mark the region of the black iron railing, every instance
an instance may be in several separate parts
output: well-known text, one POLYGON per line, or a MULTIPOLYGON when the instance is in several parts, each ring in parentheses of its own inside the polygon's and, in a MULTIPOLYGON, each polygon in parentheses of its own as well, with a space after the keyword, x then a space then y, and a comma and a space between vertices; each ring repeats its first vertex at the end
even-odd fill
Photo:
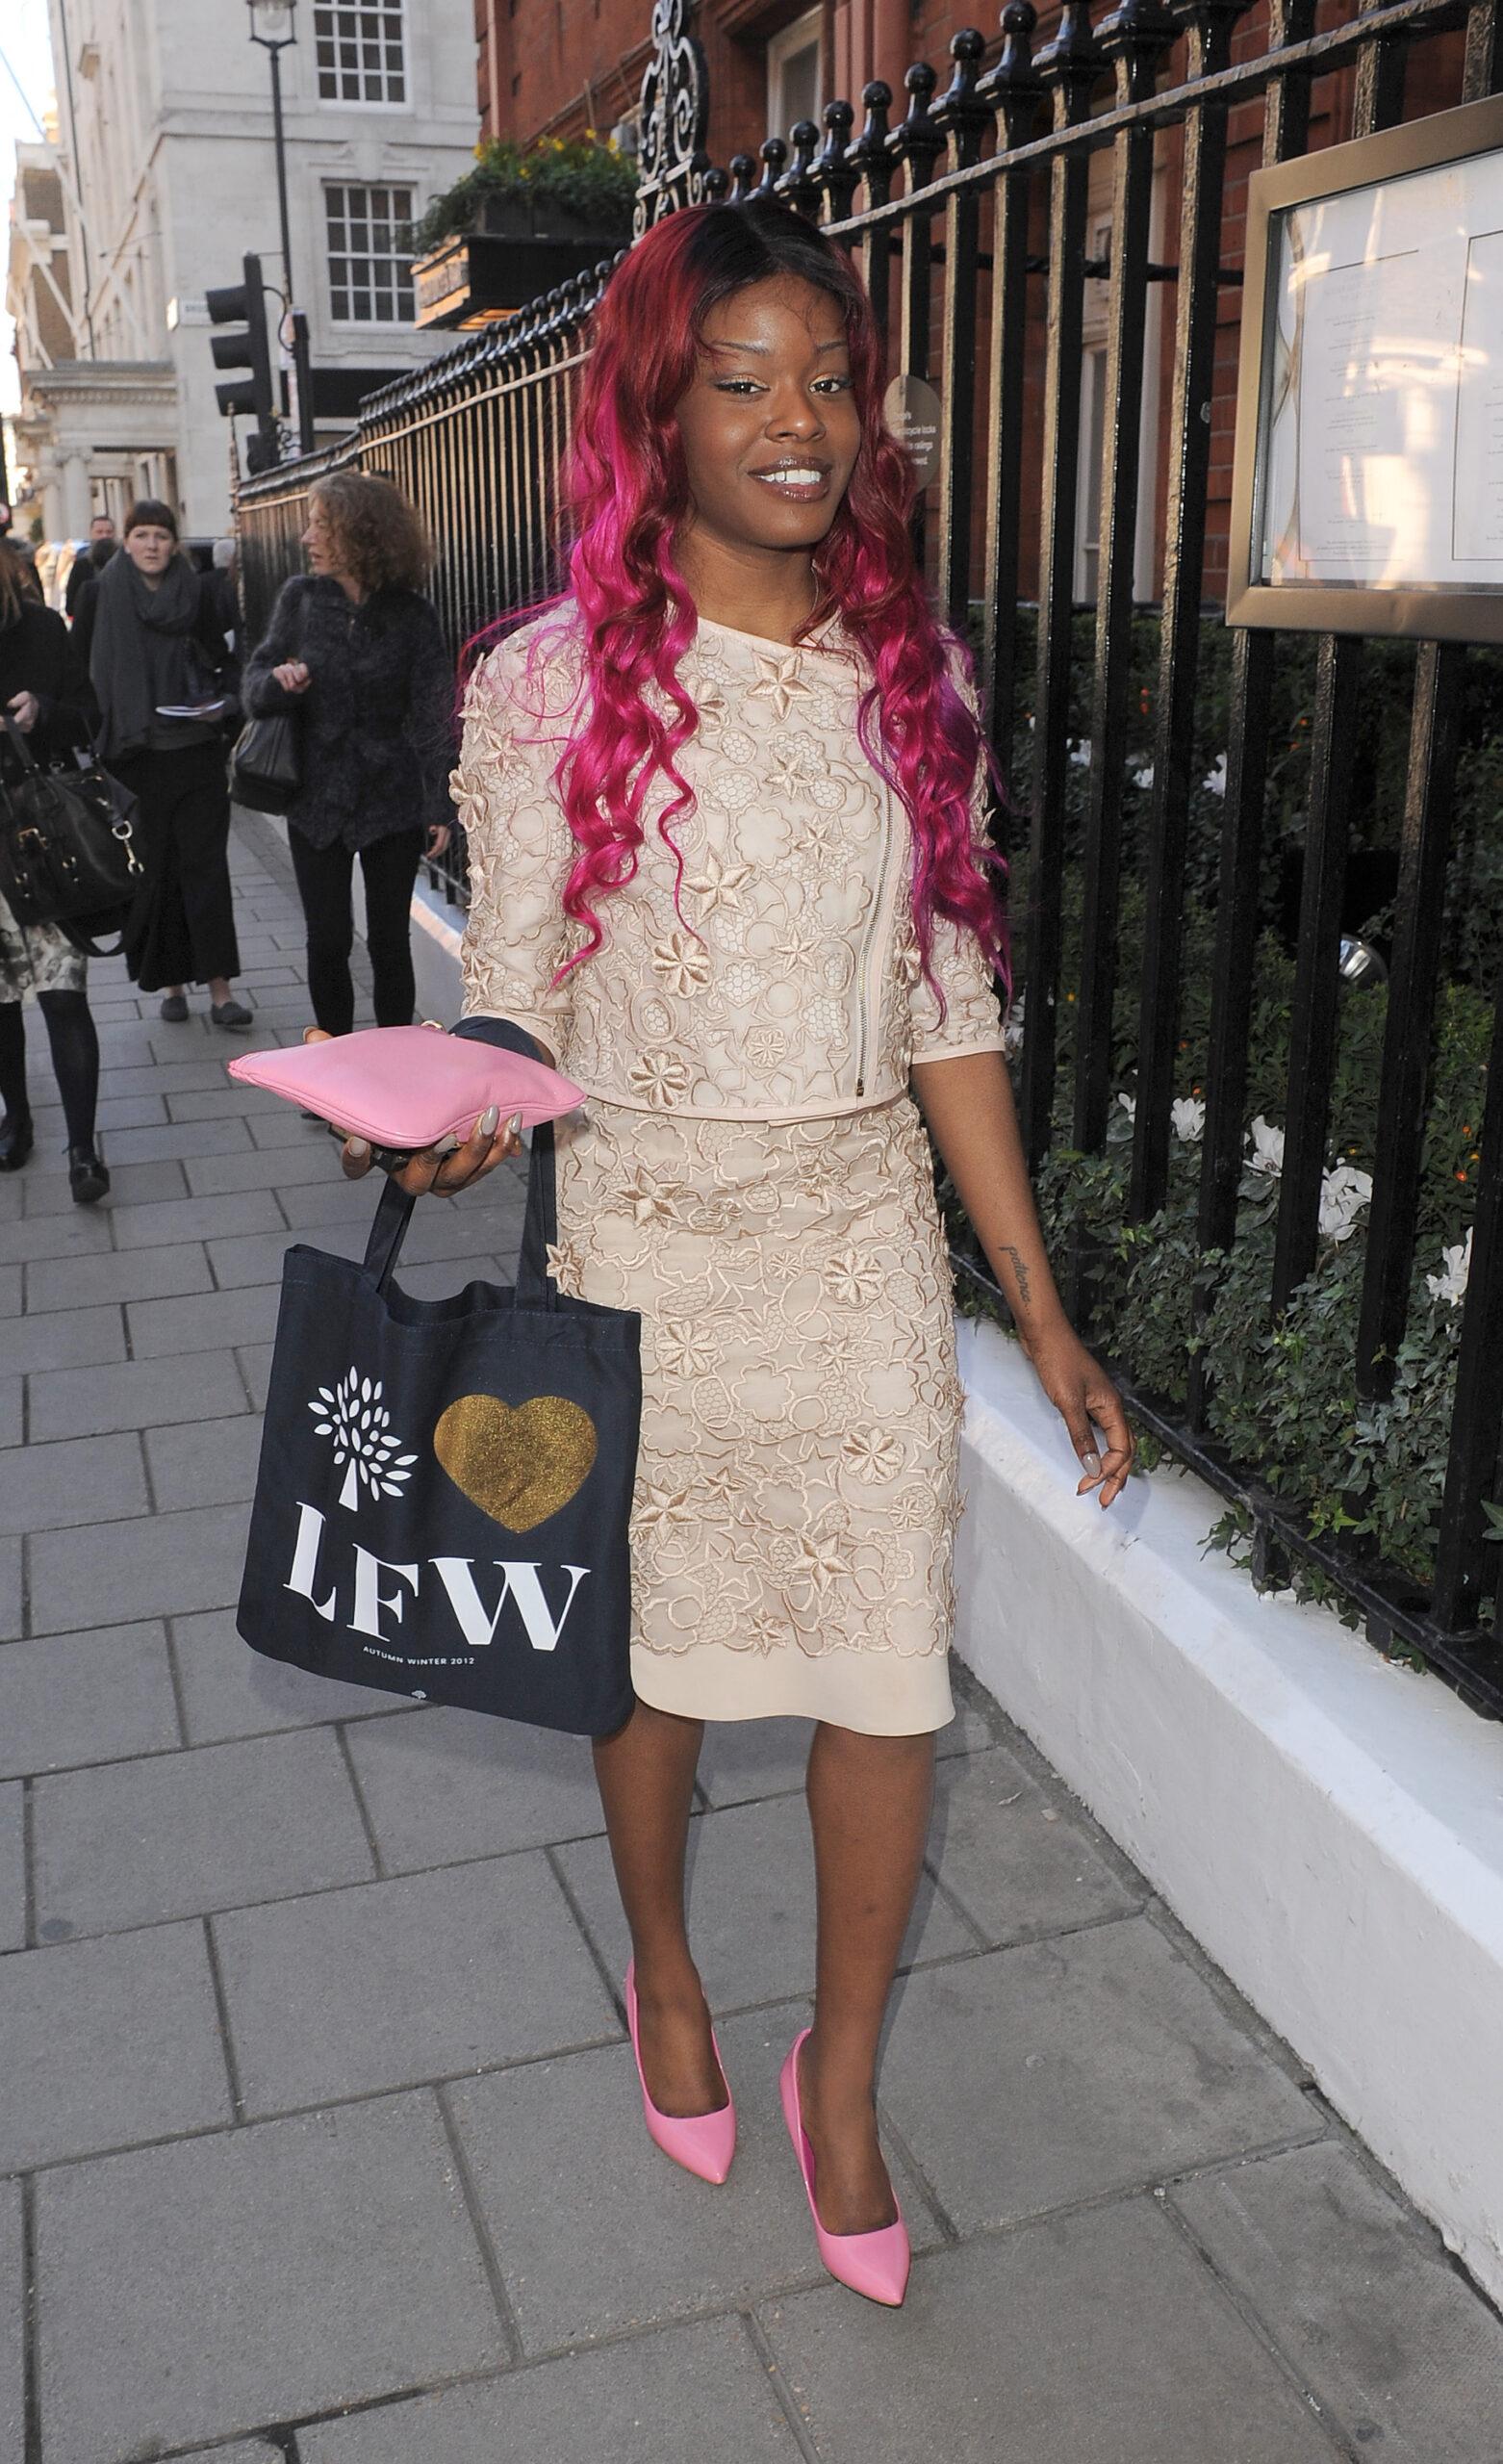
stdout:
MULTIPOLYGON (((703 69, 684 0, 656 0, 641 226, 694 197, 777 196, 823 222, 860 255, 896 373, 934 381, 942 402, 942 456, 920 529, 940 603, 977 641, 985 721, 1017 804, 1015 941, 1026 1022, 1018 1091, 1030 1158, 1106 1149, 1128 1054, 1134 1101, 1126 1222, 1157 1222, 1170 1186, 1205 676, 1218 629, 1207 620, 1208 516, 1218 308, 1241 278, 1223 223, 1231 112, 1261 100, 1265 165, 1307 150, 1316 83, 1352 71, 1347 135, 1367 134, 1401 118, 1410 62, 1456 56, 1449 103, 1503 89, 1500 0, 1388 0, 1316 31, 1316 0, 1272 0, 1263 47, 1236 41, 1246 0, 1127 0, 1093 26, 1085 0, 1067 0, 1051 40, 1035 51, 1030 0, 1004 8, 1000 46, 966 29, 954 37, 949 84, 916 64, 896 126, 885 84, 864 89, 861 128, 848 101, 717 171, 702 156, 703 69), (1148 773, 1133 778, 1144 607, 1134 593, 1150 303, 1156 290, 1175 322, 1166 436, 1148 773), (1081 428, 1089 282, 1104 285, 1105 393, 1099 471, 1083 472, 1081 428), (1183 132, 1178 231, 1152 231, 1156 147, 1167 129, 1183 132), (1083 621, 1077 592, 1083 487, 1100 485, 1095 601, 1083 621), (1093 157, 1110 158, 1107 257, 1089 255, 1093 157), (1128 905, 1141 944, 1130 981, 1121 960, 1128 905)), ((453 645, 550 580, 557 472, 599 270, 369 401, 356 433, 333 453, 247 482, 238 500, 253 622, 290 560, 307 483, 333 458, 386 471, 420 503, 441 546, 435 591, 453 645)), ((1270 1495, 1214 1438, 1214 1354, 1194 1334, 1214 1303, 1211 1274, 1198 1283, 1172 1399, 1138 1380, 1135 1400, 1161 1439, 1252 1514, 1261 1567, 1302 1557, 1352 1603, 1377 1635, 1416 1649, 1482 1707, 1503 1711, 1503 1652, 1486 1624, 1500 1553, 1486 1536, 1503 1423, 1503 1012, 1499 1013, 1478 1141, 1471 1252, 1438 1539, 1423 1586, 1270 1495)), ((1410 751, 1397 825, 1397 875, 1355 1375, 1361 1403, 1388 1395, 1412 1305, 1462 718, 1478 654, 1422 643, 1408 673, 1410 751)), ((1334 636, 1317 645, 1295 884, 1282 1173, 1268 1298, 1280 1312, 1315 1265, 1342 994, 1338 959, 1367 646, 1334 636)), ((1231 639, 1222 820, 1204 903, 1214 910, 1195 1234, 1200 1254, 1228 1252, 1239 1237, 1260 935, 1265 932, 1282 637, 1239 630, 1231 639)), ((1075 1305, 1088 1317, 1095 1282, 1088 1242, 1068 1260, 1075 1305)))

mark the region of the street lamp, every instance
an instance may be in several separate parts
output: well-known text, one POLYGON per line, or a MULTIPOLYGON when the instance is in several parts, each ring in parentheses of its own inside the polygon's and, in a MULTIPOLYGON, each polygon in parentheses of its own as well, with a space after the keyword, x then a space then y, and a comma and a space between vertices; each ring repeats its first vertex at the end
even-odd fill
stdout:
POLYGON ((247 0, 251 24, 250 40, 267 52, 270 64, 274 140, 285 292, 289 304, 293 296, 290 238, 280 66, 280 52, 295 43, 294 20, 296 0, 247 0))

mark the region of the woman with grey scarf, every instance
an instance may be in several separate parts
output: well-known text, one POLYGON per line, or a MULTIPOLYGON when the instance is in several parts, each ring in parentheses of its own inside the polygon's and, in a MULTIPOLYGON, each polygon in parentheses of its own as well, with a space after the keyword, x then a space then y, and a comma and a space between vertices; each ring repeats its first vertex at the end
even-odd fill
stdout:
POLYGON ((73 638, 100 712, 97 754, 139 800, 138 834, 145 856, 148 886, 126 946, 129 970, 142 991, 165 991, 160 1014, 171 1023, 188 1018, 187 981, 208 985, 213 1024, 231 1030, 250 1027, 251 1013, 234 997, 230 981, 240 966, 227 858, 229 801, 221 721, 225 707, 214 695, 211 680, 226 654, 211 595, 179 548, 176 518, 166 504, 147 499, 133 505, 125 520, 123 549, 81 597, 73 638))

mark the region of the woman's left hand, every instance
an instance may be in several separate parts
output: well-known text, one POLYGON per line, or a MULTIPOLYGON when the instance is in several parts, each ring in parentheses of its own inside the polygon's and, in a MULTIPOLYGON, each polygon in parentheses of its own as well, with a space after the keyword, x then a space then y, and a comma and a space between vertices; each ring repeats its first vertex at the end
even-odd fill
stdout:
POLYGON ((39 704, 37 696, 28 690, 23 690, 12 698, 9 706, 10 714, 22 733, 30 733, 36 727, 39 714, 39 704))
POLYGON ((436 860, 445 854, 450 843, 452 833, 449 825, 433 825, 428 829, 425 846, 426 857, 430 860, 436 860))
POLYGON ((1029 1354, 1043 1390, 1063 1419, 1083 1469, 1077 1495, 1099 1489, 1099 1504, 1106 1509, 1120 1495, 1133 1467, 1134 1443, 1121 1396, 1069 1324, 1061 1321, 1057 1327, 1028 1342, 1029 1354), (1106 1452, 1098 1452, 1096 1428, 1107 1436, 1106 1452))

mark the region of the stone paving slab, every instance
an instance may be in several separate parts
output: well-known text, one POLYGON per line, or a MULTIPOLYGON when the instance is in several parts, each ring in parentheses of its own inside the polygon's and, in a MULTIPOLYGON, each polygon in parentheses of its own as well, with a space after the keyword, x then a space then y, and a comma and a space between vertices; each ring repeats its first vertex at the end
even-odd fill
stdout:
POLYGON ((31 1631, 40 1634, 86 1628, 110 1619, 124 1621, 197 1611, 232 1604, 239 1596, 245 1555, 244 1517, 239 1510, 220 1506, 96 1525, 70 1532, 37 1531, 29 1543, 31 1631))
POLYGON ((191 1142, 207 1135, 207 1126, 176 1133, 188 1142, 186 1168, 191 1195, 204 1197, 325 1181, 328 1177, 332 1142, 320 1140, 317 1145, 267 1152, 243 1143, 235 1151, 209 1154, 191 1142))
MULTIPOLYGON (((33 1374, 29 1380, 30 1431, 33 1442, 44 1442, 92 1433, 180 1423, 186 1388, 182 1360, 167 1356, 154 1360, 125 1362, 88 1373, 69 1369, 33 1374)), ((244 1390, 230 1351, 198 1354, 194 1360, 191 1390, 210 1413, 243 1404, 244 1390)))
POLYGON ((0 1267, 0 1317, 12 1317, 19 1314, 23 1304, 23 1270, 19 1263, 0 1267))
POLYGON ((0 1375, 0 1447, 17 1446, 21 1443, 23 1424, 23 1383, 18 1375, 0 1375))
POLYGON ((161 2447, 190 2446, 501 2365, 508 2356, 441 2118, 430 2094, 420 2093, 95 2160, 43 2173, 37 2186, 42 2432, 44 2464, 136 2464, 161 2447))
POLYGON ((24 1600, 23 1572, 23 1543, 20 1537, 0 1539, 0 1642, 13 1640, 22 1632, 24 1600))
POLYGON ((536 1853, 370 1884, 357 1894, 331 1892, 225 1915, 214 1924, 246 2113, 260 2115, 411 2085, 619 2037, 620 2022, 546 1859, 536 1853))
POLYGON ((759 2356, 740 2321, 722 2320, 620 2343, 410 2402, 375 2407, 348 2420, 304 2427, 298 2433, 299 2464, 796 2464, 799 2450, 759 2356))
POLYGON ((21 1782, 0 1784, 0 1954, 19 1950, 26 1941, 26 1869, 24 1836, 24 1793, 21 1782))
MULTIPOLYGON (((303 1238, 302 1232, 284 1227, 213 1242, 208 1245, 218 1291, 228 1293, 238 1288, 279 1284, 287 1250, 303 1238)), ((363 1255, 373 1210, 368 1196, 351 1221, 343 1219, 324 1222, 312 1245, 335 1255, 355 1259, 363 1255)))
MULTIPOLYGON (((806 1811, 802 1798, 783 1797, 696 1818, 690 1825, 689 1893, 696 1956, 711 2008, 720 2011, 809 1993, 814 1984, 813 1861, 806 1811)), ((598 1837, 559 1848, 558 1863, 611 1973, 623 1974, 630 1948, 605 1840, 598 1837)), ((927 1882, 922 1885, 904 1950, 904 1962, 938 1959, 976 1948, 972 1934, 927 1882)))
POLYGON ((173 1620, 172 1631, 189 1743, 195 1745, 328 1723, 417 1711, 410 1697, 321 1680, 253 1652, 237 1633, 232 1609, 173 1620))
POLYGON ((996 1944, 1038 1937, 1133 1911, 1146 1896, 1139 1878, 1132 1887, 1098 1850, 1088 1826, 1049 1802, 1012 1756, 996 1748, 939 1766, 930 1861, 985 1941, 996 1944))
POLYGON ((90 1303, 122 1302, 213 1291, 214 1285, 203 1245, 197 1241, 64 1261, 35 1261, 26 1269, 26 1302, 29 1313, 75 1308, 90 1303))
POLYGON ((180 1163, 168 1160, 125 1161, 109 1151, 111 1142, 105 1141, 106 1156, 112 1172, 112 1196, 103 1209, 80 1209, 73 1199, 65 1168, 52 1171, 29 1168, 24 1177, 24 1213, 27 1219, 45 1218, 53 1226, 53 1254, 86 1245, 73 1227, 81 1222, 96 1222, 109 1234, 113 1207, 172 1199, 186 1194, 188 1185, 180 1163))
POLYGON ((880 2070, 879 2094, 961 2233, 1003 2223, 1235 2153, 1319 2133, 1320 2121, 1297 2088, 1227 2015, 1201 1977, 1145 1918, 1133 1919, 916 1973, 902 1984, 880 2070))
POLYGON ((119 1306, 110 1305, 49 1314, 41 1318, 13 1320, 7 1325, 4 1347, 8 1372, 23 1375, 38 1370, 90 1369, 100 1365, 123 1362, 127 1358, 124 1322, 119 1306))
POLYGON ((314 1730, 293 1735, 226 1744, 39 1780, 35 1788, 38 1910, 41 1922, 63 1920, 78 1934, 111 1931, 371 1879, 374 1868, 360 1813, 333 1732, 314 1730))
POLYGON ((253 1497, 263 1424, 258 1414, 241 1413, 233 1417, 159 1427, 141 1432, 155 1498, 162 1509, 174 1510, 210 1505, 242 1505, 253 1497))
POLYGON ((0 2453, 16 2460, 25 2454, 25 2402, 24 2332, 25 2302, 21 2185, 0 2181, 0 2453))
POLYGON ((280 1296, 280 1284, 264 1284, 226 1292, 130 1303, 125 1311, 133 1356, 140 1361, 170 1353, 177 1356, 270 1340, 274 1334, 280 1296))
POLYGON ((71 1213, 55 1221, 50 1217, 40 1216, 0 1220, 0 1264, 109 1252, 112 1245, 110 1217, 100 1211, 73 1207, 71 1213))
MULTIPOLYGON (((778 2066, 809 2012, 802 2005, 750 2014, 718 2025, 717 2035, 737 2108, 737 2150, 730 2176, 722 2187, 701 2183, 667 2159, 646 2136, 634 2062, 628 2044, 533 2065, 457 2084, 445 2092, 466 2150, 525 2351, 536 2354, 622 2330, 754 2298, 772 2289, 819 2276, 804 2195, 779 2108, 778 2066), (622 2220, 622 2229, 600 2229, 604 2218, 622 2220)), ((940 2236, 918 2186, 899 2159, 893 2176, 915 2246, 934 2246, 940 2236)))
POLYGON ((1481 2303, 1429 2231, 1421 2229, 1348 2147, 1330 2143, 1175 2186, 1171 2197, 1220 2275, 1263 2317, 1277 2320, 1280 2345, 1321 2405, 1361 2453, 1381 2454, 1388 2464, 1494 2464, 1503 2454, 1503 2322, 1481 2303))
POLYGON ((133 1432, 56 1444, 15 1448, 0 1454, 0 1532, 9 1536, 107 1523, 146 1513, 149 1509, 141 1450, 133 1432))
POLYGON ((253 1190, 217 1198, 183 1196, 114 1208, 111 1219, 117 1245, 121 1250, 239 1234, 281 1230, 282 1217, 270 1191, 253 1190))
POLYGON ((160 1621, 15 1642, 0 1653, 0 1777, 31 1775, 174 1749, 182 1740, 165 1632, 160 1621))
POLYGON ((543 1845, 601 1832, 604 1827, 587 1741, 444 1707, 425 1707, 399 1721, 366 1722, 349 1736, 349 1752, 385 1867, 395 1872, 543 1845))
POLYGON ((0 2172, 9 2172, 167 2136, 227 2125, 234 2118, 207 1948, 201 1924, 186 1923, 94 1940, 41 1947, 0 1962, 0 2172))
POLYGON ((891 2315, 828 2287, 766 2308, 761 2321, 821 2464, 910 2464, 927 2457, 952 2464, 1334 2464, 1331 2443, 1301 2396, 1153 2202, 1133 2200, 917 2261, 904 2309, 891 2315))

